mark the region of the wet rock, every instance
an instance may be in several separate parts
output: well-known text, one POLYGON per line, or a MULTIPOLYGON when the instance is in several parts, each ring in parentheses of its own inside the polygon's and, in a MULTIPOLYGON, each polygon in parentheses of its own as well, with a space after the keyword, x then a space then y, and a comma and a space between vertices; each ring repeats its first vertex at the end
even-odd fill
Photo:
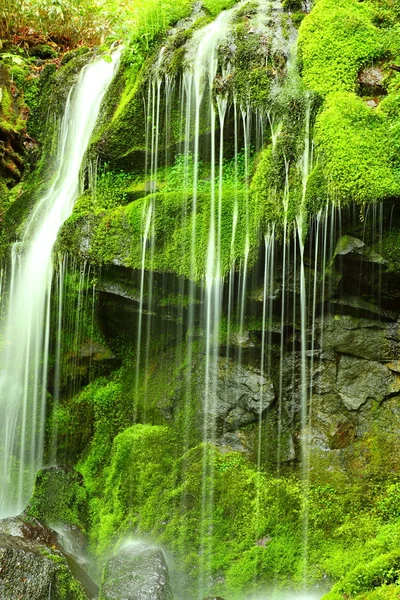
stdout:
POLYGON ((381 69, 375 66, 371 66, 364 69, 359 73, 358 79, 361 89, 361 93, 365 95, 368 94, 385 94, 386 92, 383 85, 384 75, 381 69))
POLYGON ((91 340, 80 347, 79 352, 79 358, 89 358, 94 361, 113 360, 116 358, 110 349, 102 343, 91 340))
POLYGON ((347 447, 354 441, 355 435, 356 430, 354 425, 348 418, 342 418, 332 423, 329 432, 329 445, 330 449, 342 449, 347 447))
POLYGON ((233 430, 255 421, 275 401, 275 393, 272 381, 263 376, 259 370, 249 365, 241 365, 232 360, 220 357, 216 365, 211 366, 210 381, 216 381, 216 389, 211 391, 210 410, 215 419, 222 421, 227 430, 233 430))
MULTIPOLYGON (((17 552, 17 556, 26 551, 28 555, 21 563, 24 569, 26 567, 28 575, 24 575, 30 582, 31 574, 36 572, 34 568, 29 566, 32 559, 29 553, 35 556, 39 553, 40 557, 46 556, 57 565, 59 565, 60 572, 45 568, 46 572, 52 572, 56 580, 60 576, 60 586, 62 577, 75 590, 82 590, 83 595, 60 596, 60 595, 43 596, 43 598, 55 600, 63 598, 79 599, 84 598, 94 599, 98 597, 98 587, 83 567, 84 561, 80 560, 79 552, 75 553, 73 549, 66 546, 64 537, 57 532, 26 513, 22 513, 21 515, 0 520, 0 536, 7 538, 7 548, 13 546, 17 552)), ((18 572, 9 570, 7 577, 7 586, 13 576, 19 577, 18 572)), ((29 585, 26 591, 26 596, 20 598, 31 598, 29 585)), ((0 598, 8 599, 8 596, 2 596, 2 589, 0 583, 0 598)), ((0 569, 5 567, 0 557, 0 569)), ((52 589, 56 595, 56 587, 52 583, 52 589)), ((31 597, 35 599, 36 595, 31 597)))
POLYGON ((220 447, 222 451, 226 450, 227 452, 232 451, 244 452, 245 448, 240 437, 236 433, 228 432, 222 436, 218 439, 216 444, 220 447))
POLYGON ((101 600, 172 600, 172 595, 169 585, 168 570, 163 553, 160 549, 141 544, 132 543, 122 548, 119 553, 108 561, 103 573, 103 581, 100 596, 101 600))
POLYGON ((373 319, 381 319, 389 321, 396 321, 398 315, 394 312, 358 296, 348 294, 344 294, 343 296, 336 298, 330 300, 330 305, 335 312, 340 312, 352 316, 373 319))
POLYGON ((386 367, 377 362, 369 361, 348 356, 343 356, 340 360, 338 371, 337 384, 337 391, 348 410, 358 410, 369 399, 379 401, 396 392, 400 391, 400 378, 395 375, 386 367))
POLYGON ((29 540, 1 533, 0 538, 0 597, 4 600, 46 600, 59 600, 66 598, 77 600, 83 600, 89 598, 82 586, 73 576, 65 557, 57 550, 45 546, 33 540, 29 540))
POLYGON ((335 316, 324 317, 323 325, 324 329, 323 337, 324 349, 379 362, 386 362, 399 360, 400 356, 400 325, 398 322, 394 323, 384 323, 377 321, 352 317, 347 315, 343 316, 335 316))
POLYGON ((361 240, 349 235, 345 235, 340 238, 336 246, 335 253, 335 257, 349 255, 352 257, 362 257, 363 260, 381 265, 386 264, 386 260, 370 248, 361 240))
POLYGON ((57 545, 57 533, 41 523, 37 520, 31 517, 27 517, 23 514, 19 516, 6 518, 0 520, 0 533, 3 534, 36 542, 42 545, 53 546, 57 545))

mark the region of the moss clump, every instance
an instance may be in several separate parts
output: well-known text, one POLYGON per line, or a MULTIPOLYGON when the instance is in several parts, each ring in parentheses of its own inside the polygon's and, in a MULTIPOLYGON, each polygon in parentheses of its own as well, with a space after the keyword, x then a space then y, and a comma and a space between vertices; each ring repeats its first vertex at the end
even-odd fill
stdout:
MULTIPOLYGON (((91 505, 92 521, 92 542, 96 543, 97 551, 101 552, 108 548, 113 540, 118 540, 139 530, 144 531, 155 524, 152 520, 155 515, 148 515, 148 505, 152 506, 160 500, 160 492, 163 487, 166 475, 171 469, 174 450, 174 437, 167 427, 137 424, 117 435, 113 443, 109 465, 102 474, 103 489, 99 489, 99 498, 93 498, 91 505)), ((88 461, 84 460, 79 467, 87 481, 95 476, 88 461)))
MULTIPOLYGON (((54 594, 57 600, 87 600, 87 595, 82 585, 72 574, 65 557, 55 550, 51 550, 44 547, 39 551, 44 557, 56 565, 54 581, 54 594)), ((53 594, 53 584, 51 588, 53 594)))
MULTIPOLYGON (((130 409, 129 403, 124 401, 121 384, 117 373, 112 381, 100 377, 91 383, 79 394, 66 405, 62 405, 57 408, 53 418, 53 425, 57 429, 59 438, 58 459, 70 463, 74 463, 91 444, 91 451, 86 463, 91 465, 92 472, 98 476, 102 471, 106 462, 115 436, 133 421, 133 409, 130 409), (76 435, 76 428, 79 423, 79 435, 76 435)), ((94 491, 86 481, 87 488, 90 493, 94 491)), ((96 478, 92 482, 96 487, 96 478)))
POLYGON ((59 467, 44 469, 38 473, 36 480, 34 493, 26 512, 28 516, 33 517, 47 524, 54 525, 64 524, 69 525, 74 525, 83 528, 87 520, 86 509, 87 494, 82 485, 82 478, 75 472, 59 467))
POLYGON ((315 143, 319 158, 322 162, 322 170, 332 198, 342 201, 353 200, 360 202, 374 202, 400 194, 400 181, 397 168, 391 159, 392 143, 385 118, 375 112, 353 94, 341 92, 330 96, 327 100, 323 110, 317 118, 315 129, 315 143))
MULTIPOLYGON (((345 598, 360 598, 361 593, 370 591, 372 589, 399 583, 397 587, 397 592, 400 592, 400 552, 397 550, 380 556, 368 563, 359 565, 344 578, 344 579, 334 586, 331 593, 325 596, 325 600, 333 600, 345 598)), ((379 598, 379 592, 377 591, 375 596, 379 598)), ((370 595, 361 596, 369 599, 370 595)), ((386 593, 387 588, 380 591, 386 593)))
MULTIPOLYGON (((206 267, 211 215, 211 202, 210 193, 200 192, 197 199, 196 216, 193 216, 193 197, 186 192, 178 190, 174 192, 158 193, 136 201, 95 215, 85 212, 79 213, 79 203, 75 212, 64 227, 60 243, 61 247, 83 250, 82 238, 89 238, 90 246, 84 250, 90 260, 98 264, 111 263, 116 260, 128 267, 141 268, 143 256, 141 244, 147 213, 151 210, 154 220, 154 253, 146 252, 145 267, 157 272, 174 272, 199 281, 204 276, 206 267), (192 230, 195 230, 195 255, 192 257, 192 230)), ((245 190, 224 189, 221 201, 221 271, 224 275, 229 270, 233 260, 244 259, 247 243, 247 230, 249 235, 248 244, 253 262, 257 253, 260 233, 260 224, 264 207, 249 199, 245 190), (232 245, 233 219, 237 205, 238 217, 234 240, 232 245)), ((214 217, 218 223, 218 201, 216 201, 214 217)))
POLYGON ((339 3, 335 0, 318 0, 311 12, 302 22, 299 33, 299 56, 302 67, 302 76, 305 83, 309 88, 323 95, 338 91, 354 92, 357 85, 357 76, 361 67, 382 56, 386 50, 382 33, 374 23, 375 12, 370 2, 358 2, 354 0, 343 0, 339 3))

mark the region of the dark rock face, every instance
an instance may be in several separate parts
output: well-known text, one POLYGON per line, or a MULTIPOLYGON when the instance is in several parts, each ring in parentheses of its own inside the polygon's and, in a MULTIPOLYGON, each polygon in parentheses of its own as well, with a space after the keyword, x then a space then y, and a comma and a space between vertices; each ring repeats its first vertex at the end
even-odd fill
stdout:
POLYGON ((15 599, 78 600, 93 599, 98 597, 98 587, 89 576, 77 558, 65 547, 63 538, 56 532, 34 518, 24 513, 17 517, 12 517, 0 520, 0 596, 1 600, 15 599))
POLYGON ((0 597, 4 600, 54 600, 66 599, 71 600, 83 600, 88 598, 79 582, 73 578, 66 560, 60 552, 49 548, 33 540, 28 540, 1 533, 0 538, 0 597))
POLYGON ((160 549, 150 547, 145 544, 131 544, 122 549, 116 556, 109 560, 104 570, 100 598, 104 600, 172 600, 172 595, 169 585, 168 570, 163 553, 160 549))
MULTIPOLYGON (((282 255, 277 249, 273 278, 269 285, 269 304, 268 335, 264 334, 264 370, 261 370, 263 332, 261 328, 264 292, 263 273, 256 269, 247 289, 243 313, 254 315, 254 321, 245 322, 243 328, 221 333, 219 354, 209 361, 207 374, 204 347, 201 335, 195 340, 200 343, 193 353, 191 372, 193 386, 187 395, 186 373, 176 380, 173 392, 165 404, 162 395, 157 409, 171 422, 184 413, 188 395, 193 409, 193 431, 199 442, 203 439, 204 427, 213 434, 213 440, 222 452, 236 451, 245 453, 252 461, 257 459, 259 431, 262 439, 261 462, 272 466, 277 463, 296 463, 301 455, 302 403, 302 367, 307 375, 307 398, 311 429, 310 433, 311 452, 336 460, 339 454, 354 450, 377 431, 376 424, 379 419, 379 435, 390 429, 394 437, 400 433, 400 278, 383 243, 375 244, 364 226, 357 223, 343 227, 344 232, 329 241, 331 256, 324 267, 307 254, 304 263, 309 310, 315 292, 315 321, 311 322, 309 311, 305 331, 301 331, 299 319, 301 292, 299 269, 287 269, 285 286, 282 277, 282 255), (282 323, 283 291, 286 304, 282 323), (302 342, 306 347, 306 357, 302 356, 302 342)), ((131 316, 138 311, 138 272, 132 275, 122 268, 106 271, 100 284, 100 304, 104 313, 104 334, 113 349, 113 336, 129 323, 137 323, 131 316), (119 325, 121 302, 125 307, 127 318, 119 325)), ((180 313, 174 311, 183 288, 189 296, 190 289, 170 273, 163 281, 156 273, 152 307, 146 306, 146 316, 151 313, 152 336, 164 332, 172 349, 175 340, 184 339, 187 332, 188 311, 185 305, 180 313), (173 297, 170 307, 163 299, 173 297)), ((204 297, 196 287, 194 315, 194 323, 201 331, 204 297)), ((232 314, 239 311, 240 298, 235 298, 232 314)), ((342 462, 334 467, 342 470, 342 462)), ((135 328, 130 330, 134 339, 135 328)))
POLYGON ((242 365, 221 357, 216 365, 217 373, 211 373, 210 378, 217 381, 216 389, 212 394, 210 410, 217 419, 223 422, 226 429, 230 431, 256 421, 265 410, 269 408, 275 399, 275 392, 272 382, 261 374, 259 370, 249 365, 242 365))

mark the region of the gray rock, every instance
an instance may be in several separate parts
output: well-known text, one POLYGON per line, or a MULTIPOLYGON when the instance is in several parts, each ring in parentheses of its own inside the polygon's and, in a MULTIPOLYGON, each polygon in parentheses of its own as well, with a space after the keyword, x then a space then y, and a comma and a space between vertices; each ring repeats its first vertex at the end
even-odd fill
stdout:
MULTIPOLYGON (((400 356, 400 326, 398 322, 394 323, 384 323, 372 320, 358 318, 347 316, 335 316, 325 317, 324 322, 324 330, 323 339, 324 349, 329 350, 333 350, 337 352, 375 361, 389 362, 398 360, 400 356)), ((319 329, 322 323, 318 323, 319 329)))
POLYGON ((122 548, 117 555, 108 561, 104 570, 100 596, 101 600, 172 600, 172 595, 169 585, 168 571, 163 552, 159 549, 143 544, 136 544, 132 543, 122 548))
POLYGON ((62 553, 54 549, 44 546, 33 540, 29 540, 0 533, 0 599, 5 600, 60 600, 82 600, 88 598, 81 584, 73 577, 66 560, 62 553))
POLYGON ((233 450, 240 452, 245 452, 245 448, 240 437, 236 433, 228 432, 219 438, 216 443, 221 449, 222 453, 224 450, 228 452, 233 450))
POLYGON ((34 552, 38 551, 41 556, 56 552, 54 561, 64 565, 61 570, 62 576, 67 576, 71 581, 78 580, 86 593, 83 597, 93 599, 98 597, 98 587, 88 574, 85 567, 88 565, 88 559, 82 560, 82 549, 67 547, 65 537, 26 513, 23 513, 16 517, 11 517, 0 520, 0 534, 6 535, 7 537, 23 544, 27 544, 34 552), (61 561, 57 558, 61 556, 61 561))
POLYGON ((369 361, 348 356, 342 356, 339 365, 337 381, 337 391, 348 410, 357 410, 370 399, 380 401, 394 392, 399 391, 400 387, 398 378, 385 366, 377 362, 369 361))
POLYGON ((275 401, 275 393, 272 381, 263 376, 259 370, 252 366, 239 364, 232 360, 220 357, 217 363, 211 366, 210 380, 216 382, 215 386, 210 385, 210 412, 212 417, 223 421, 227 429, 232 430, 255 421, 275 401))
POLYGON ((381 318, 385 320, 396 321, 397 319, 397 314, 393 311, 386 309, 363 298, 356 296, 346 294, 341 297, 332 299, 331 298, 330 303, 333 307, 345 312, 347 315, 372 319, 381 318))
POLYGON ((382 84, 384 79, 384 75, 381 69, 377 67, 372 66, 363 69, 359 75, 359 80, 362 84, 370 86, 378 86, 382 84))
POLYGON ((383 265, 387 262, 384 258, 375 252, 370 248, 361 240, 349 235, 345 235, 338 240, 335 252, 335 256, 344 256, 348 255, 359 258, 362 257, 362 259, 369 262, 383 265))

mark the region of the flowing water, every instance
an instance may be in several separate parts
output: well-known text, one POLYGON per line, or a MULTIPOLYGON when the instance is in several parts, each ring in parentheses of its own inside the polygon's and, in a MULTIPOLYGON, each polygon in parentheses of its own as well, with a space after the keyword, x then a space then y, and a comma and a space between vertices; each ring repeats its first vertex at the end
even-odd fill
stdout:
POLYGON ((2 416, 0 424, 0 469, 2 485, 0 491, 0 516, 16 515, 22 510, 30 496, 37 470, 41 467, 47 395, 47 384, 50 324, 50 304, 53 266, 52 253, 59 229, 71 213, 80 189, 80 168, 99 112, 102 99, 111 81, 118 63, 119 51, 115 51, 110 62, 100 59, 89 64, 83 68, 76 84, 70 89, 62 122, 54 177, 49 189, 36 206, 27 224, 22 240, 13 247, 11 273, 3 338, 0 378, 0 409, 2 416))
MULTIPOLYGON (((187 375, 188 408, 195 374, 191 369, 194 344, 198 343, 199 332, 204 353, 203 386, 203 439, 204 445, 200 533, 201 537, 198 599, 202 599, 211 582, 211 559, 213 551, 214 485, 214 462, 207 445, 217 443, 218 386, 220 357, 225 351, 227 382, 232 359, 240 367, 246 345, 250 275, 249 267, 251 227, 249 213, 249 188, 251 152, 261 148, 268 130, 274 149, 281 129, 280 118, 271 111, 263 113, 215 89, 215 82, 231 76, 232 64, 221 59, 220 49, 228 41, 236 15, 247 2, 243 1, 223 12, 212 22, 194 33, 187 46, 183 72, 176 80, 164 74, 165 46, 159 53, 145 99, 146 131, 146 179, 149 192, 157 193, 160 180, 160 147, 168 148, 171 104, 177 107, 181 115, 183 179, 188 198, 182 210, 191 230, 189 298, 197 297, 195 282, 201 269, 200 260, 204 253, 204 274, 199 311, 191 301, 186 315, 182 308, 181 319, 186 321, 179 334, 183 341, 187 330, 186 360, 190 366, 187 375), (227 281, 223 280, 226 269, 222 261, 222 221, 226 219, 224 203, 225 148, 233 130, 235 203, 232 212, 231 254, 227 281), (204 163, 209 165, 207 194, 209 198, 208 244, 206 249, 198 248, 197 231, 201 211, 200 196, 205 186, 200 174, 204 163), (246 233, 242 243, 240 261, 234 258, 237 245, 236 234, 239 218, 244 220, 246 233), (224 307, 227 311, 227 328, 223 351, 221 344, 221 323, 224 307), (239 177, 239 159, 241 155, 243 173, 239 177)), ((303 214, 309 176, 312 166, 311 109, 308 101, 304 121, 304 147, 299 169, 302 182, 302 199, 295 228, 285 219, 283 241, 275 239, 275 230, 272 224, 265 238, 260 369, 260 382, 271 382, 273 325, 276 296, 276 281, 281 279, 280 350, 280 382, 278 392, 278 445, 274 452, 279 474, 284 452, 284 380, 286 341, 283 331, 289 318, 293 320, 293 330, 300 328, 301 364, 299 379, 294 357, 292 367, 295 396, 300 395, 302 471, 306 490, 308 474, 308 417, 309 389, 307 349, 308 293, 304 260, 304 240, 307 227, 303 214), (279 247, 283 249, 283 257, 280 263, 281 273, 277 272, 276 261, 279 247), (299 280, 299 294, 290 287, 293 276, 299 280)), ((157 209, 154 200, 150 198, 142 218, 142 262, 137 332, 136 363, 136 388, 138 392, 144 354, 148 357, 149 347, 142 336, 145 311, 149 324, 151 317, 152 278, 148 277, 151 236, 157 209)), ((294 41, 294 28, 289 29, 289 36, 283 36, 281 24, 282 8, 279 1, 260 0, 258 10, 251 22, 252 31, 273 40, 264 58, 267 66, 277 52, 285 57, 292 77, 296 77, 291 49, 294 41)), ((258 464, 260 469, 265 446, 264 413, 270 402, 261 385, 257 412, 259 420, 258 445, 258 464)), ((307 539, 308 523, 307 502, 305 497, 303 526, 304 582, 307 585, 307 539)), ((290 199, 289 166, 288 162, 284 206, 287 213, 290 199)), ((316 317, 316 274, 312 291, 313 321, 316 317)), ((176 157, 165 154, 165 166, 171 165, 176 157)), ((181 282, 177 291, 181 296, 186 286, 181 282)), ((325 222, 321 217, 317 225, 317 233, 325 222)), ((324 262, 329 258, 325 247, 324 262)), ((317 234, 316 247, 321 243, 317 234)), ((183 359, 179 353, 177 364, 183 359)), ((316 264, 321 260, 316 253, 316 264)))
MULTIPOLYGON (((285 509, 280 503, 279 479, 286 465, 298 460, 303 496, 298 546, 302 557, 302 586, 307 591, 309 564, 308 552, 309 534, 308 493, 312 436, 312 405, 318 392, 318 370, 323 364, 323 325, 329 309, 325 304, 331 282, 327 271, 335 256, 335 243, 341 233, 342 212, 329 201, 309 223, 306 213, 307 191, 314 160, 311 99, 307 96, 302 125, 303 135, 295 167, 302 187, 296 215, 290 214, 293 163, 284 155, 286 175, 283 199, 283 223, 266 226, 257 260, 251 255, 252 226, 249 190, 253 159, 267 139, 275 152, 282 128, 282 116, 272 102, 283 91, 278 80, 272 86, 271 106, 265 112, 225 92, 220 83, 232 77, 232 65, 222 57, 238 13, 248 2, 242 1, 193 34, 186 47, 182 72, 172 77, 166 68, 167 47, 161 49, 144 92, 146 198, 141 216, 140 269, 134 274, 137 298, 132 347, 135 406, 134 422, 146 422, 152 367, 152 346, 162 320, 163 343, 176 354, 171 386, 178 380, 185 400, 182 443, 185 450, 191 448, 194 389, 202 389, 202 479, 198 489, 200 512, 196 600, 202 600, 213 588, 214 521, 216 517, 215 462, 211 447, 218 446, 225 452, 242 446, 237 424, 246 412, 242 405, 229 414, 230 423, 221 425, 220 404, 230 404, 231 373, 256 373, 257 388, 248 425, 255 425, 255 460, 260 478, 268 460, 277 478, 277 522, 285 509), (180 164, 183 219, 189 239, 190 277, 176 276, 173 282, 152 271, 157 241, 164 232, 157 231, 158 196, 163 185, 163 169, 180 164), (181 137, 178 149, 171 144, 171 113, 178 112, 181 137), (207 244, 200 245, 198 231, 206 222, 207 244), (267 419, 270 408, 275 432, 271 436, 267 419), (157 304, 160 287, 167 302, 157 304), (287 434, 297 427, 299 438, 287 434), (233 203, 225 203, 228 191, 233 203), (231 164, 228 178, 227 159, 231 164)), ((85 67, 68 98, 63 121, 54 183, 34 211, 21 242, 13 248, 0 378, 0 408, 7 417, 0 424, 0 467, 3 484, 0 493, 0 516, 18 513, 29 498, 37 469, 41 466, 46 405, 51 313, 51 285, 54 292, 54 407, 59 403, 61 382, 69 379, 69 398, 79 392, 80 354, 84 343, 83 322, 89 310, 94 323, 95 290, 90 266, 71 258, 59 257, 54 279, 52 253, 59 228, 70 214, 79 190, 79 171, 103 98, 119 60, 116 52, 110 64, 100 60, 85 67), (62 368, 62 356, 67 343, 71 358, 66 375, 62 368), (68 294, 68 277, 73 278, 75 295, 68 294)), ((294 28, 283 33, 281 1, 258 0, 258 12, 250 17, 251 30, 273 41, 265 55, 265 65, 269 67, 276 52, 286 58, 287 76, 296 88, 296 75, 293 54, 294 28)), ((258 532, 264 509, 259 486, 254 484, 254 532, 258 532)), ((321 595, 281 594, 274 590, 253 598, 313 600, 321 595)), ((365 218, 365 235, 383 220, 380 207, 365 218)), ((97 165, 91 164, 88 177, 96 195, 97 165)), ((254 547, 265 547, 271 540, 254 533, 254 547)), ((52 458, 57 456, 57 428, 53 428, 52 458)), ((278 572, 268 574, 278 590, 282 582, 278 572)), ((4 295, 5 274, 0 271, 0 296, 4 295)), ((182 520, 188 508, 182 498, 182 520)), ((255 560, 255 581, 261 567, 255 560)))

